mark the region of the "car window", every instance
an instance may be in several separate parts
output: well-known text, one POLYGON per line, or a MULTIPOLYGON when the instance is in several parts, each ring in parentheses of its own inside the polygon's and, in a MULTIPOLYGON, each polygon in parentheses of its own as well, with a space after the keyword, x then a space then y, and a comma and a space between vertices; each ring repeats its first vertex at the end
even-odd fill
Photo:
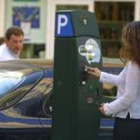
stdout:
POLYGON ((34 86, 39 82, 43 75, 43 70, 38 67, 36 67, 31 65, 17 64, 13 63, 11 66, 11 63, 0 63, 0 110, 7 108, 11 106, 17 102, 30 91, 30 89, 34 86))
POLYGON ((12 89, 16 86, 23 80, 24 80, 23 74, 20 72, 12 72, 4 71, 0 71, 0 95, 1 95, 12 89))
POLYGON ((43 72, 36 72, 25 76, 25 75, 21 77, 18 78, 20 79, 16 79, 15 77, 15 81, 16 81, 13 85, 10 90, 6 89, 8 90, 3 91, 3 93, 4 94, 0 95, 0 110, 7 108, 11 106, 17 102, 30 91, 30 89, 34 86, 39 82, 43 75, 43 72))

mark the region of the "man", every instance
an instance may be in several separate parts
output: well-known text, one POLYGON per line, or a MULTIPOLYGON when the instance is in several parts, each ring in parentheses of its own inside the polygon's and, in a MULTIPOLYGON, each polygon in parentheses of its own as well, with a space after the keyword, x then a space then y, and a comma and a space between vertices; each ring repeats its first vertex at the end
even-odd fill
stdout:
POLYGON ((19 57, 23 47, 24 34, 22 30, 23 29, 18 28, 20 27, 13 26, 15 27, 11 27, 8 29, 7 30, 5 34, 5 42, 4 44, 0 46, 0 61, 4 61, 9 60, 19 59, 19 57))

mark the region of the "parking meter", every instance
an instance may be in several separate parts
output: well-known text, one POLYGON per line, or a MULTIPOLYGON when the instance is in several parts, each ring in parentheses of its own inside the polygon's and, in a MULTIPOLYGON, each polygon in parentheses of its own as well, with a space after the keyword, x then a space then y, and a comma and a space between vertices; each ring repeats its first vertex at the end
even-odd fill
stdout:
POLYGON ((55 42, 54 65, 54 69, 53 106, 52 132, 52 140, 97 140, 100 118, 100 114, 98 110, 98 106, 102 92, 102 86, 98 79, 94 77, 90 77, 87 73, 84 66, 86 65, 101 68, 102 66, 101 52, 101 48, 99 36, 99 32, 94 13, 89 12, 80 10, 81 11, 61 11, 56 13, 55 36, 55 42))

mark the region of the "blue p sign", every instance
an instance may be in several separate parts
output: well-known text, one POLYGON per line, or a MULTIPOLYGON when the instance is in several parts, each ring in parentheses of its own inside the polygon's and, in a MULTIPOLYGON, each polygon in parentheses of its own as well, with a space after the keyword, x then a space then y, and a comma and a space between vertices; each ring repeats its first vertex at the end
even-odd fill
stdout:
POLYGON ((55 32, 55 36, 58 37, 64 37, 73 36, 73 32, 72 23, 71 19, 70 14, 66 13, 61 14, 63 13, 57 13, 56 15, 56 19, 55 30, 56 28, 55 32))

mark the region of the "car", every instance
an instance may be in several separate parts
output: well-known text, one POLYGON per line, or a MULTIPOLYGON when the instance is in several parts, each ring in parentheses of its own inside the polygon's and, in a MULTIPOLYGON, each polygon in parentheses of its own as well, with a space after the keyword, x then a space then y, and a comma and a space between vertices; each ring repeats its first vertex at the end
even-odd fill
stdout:
MULTIPOLYGON (((8 61, 0 62, 0 140, 51 140, 52 116, 52 105, 53 97, 52 99, 53 85, 53 60, 31 59, 22 59, 20 60, 12 60, 8 61)), ((100 123, 99 137, 98 140, 111 140, 114 121, 113 118, 107 118, 102 116, 100 123)), ((107 89, 104 89, 104 92, 108 96, 105 96, 104 96, 107 101, 110 98, 114 97, 114 93, 117 89, 112 86, 111 87, 107 85, 107 89)), ((119 73, 123 67, 112 67, 105 65, 102 70, 114 73, 119 73)))
POLYGON ((3 140, 40 140, 50 140, 51 127, 52 115, 52 99, 53 73, 52 68, 54 63, 50 60, 45 61, 39 60, 11 60, 9 61, 0 62, 0 139, 3 140))

